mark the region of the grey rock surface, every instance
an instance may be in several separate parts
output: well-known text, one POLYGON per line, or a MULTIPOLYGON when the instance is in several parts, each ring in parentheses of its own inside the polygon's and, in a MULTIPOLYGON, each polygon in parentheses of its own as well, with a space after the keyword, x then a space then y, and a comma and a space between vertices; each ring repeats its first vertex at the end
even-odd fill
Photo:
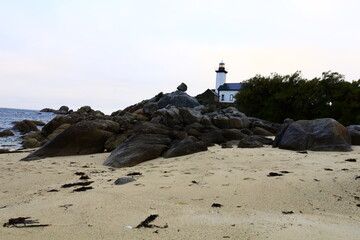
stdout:
POLYGON ((298 150, 328 151, 351 151, 351 138, 349 133, 345 127, 335 120, 330 118, 322 118, 324 119, 306 120, 301 120, 285 125, 275 138, 274 147, 278 147, 283 149, 298 150))
POLYGON ((107 166, 118 167, 129 167, 134 166, 142 162, 153 159, 159 157, 171 142, 171 140, 168 136, 160 134, 135 134, 127 139, 127 140, 114 150, 113 150, 108 158, 103 164, 107 166))
POLYGON ((351 125, 347 127, 347 129, 351 137, 351 141, 352 145, 360 145, 360 125, 351 125))

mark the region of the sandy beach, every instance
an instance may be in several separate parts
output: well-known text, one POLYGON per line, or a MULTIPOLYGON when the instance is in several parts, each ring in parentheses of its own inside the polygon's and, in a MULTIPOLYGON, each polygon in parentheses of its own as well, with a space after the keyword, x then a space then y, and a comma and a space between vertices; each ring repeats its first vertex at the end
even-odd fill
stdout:
POLYGON ((27 162, 20 162, 28 153, 0 154, 0 220, 3 225, 11 218, 26 217, 51 226, 30 228, 20 225, 0 228, 0 239, 182 239, 349 239, 360 239, 360 158, 360 146, 353 146, 353 152, 316 152, 298 153, 294 151, 274 149, 270 147, 255 149, 223 149, 217 145, 207 151, 186 156, 167 159, 161 158, 146 162, 130 168, 114 169, 101 165, 110 153, 79 156, 59 157, 27 162), (62 188, 63 184, 91 181, 93 189, 81 192, 73 192, 76 187, 62 188), (152 214, 157 214, 158 218, 152 224, 160 227, 148 228, 134 228, 152 214), (115 180, 137 171, 143 175, 133 176, 136 181, 121 185, 114 185, 115 180), (82 172, 91 179, 79 180, 77 173, 82 172), (269 173, 276 173, 283 176, 269 176, 269 173), (348 159, 357 159, 356 162, 344 161, 348 159))

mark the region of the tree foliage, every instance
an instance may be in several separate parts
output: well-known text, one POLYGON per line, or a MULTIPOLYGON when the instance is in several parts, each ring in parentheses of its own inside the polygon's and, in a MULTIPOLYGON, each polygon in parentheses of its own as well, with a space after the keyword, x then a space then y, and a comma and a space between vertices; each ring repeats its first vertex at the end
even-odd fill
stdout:
POLYGON ((244 82, 241 89, 236 96, 236 104, 239 110, 250 116, 253 116, 275 122, 281 122, 287 118, 291 118, 295 120, 304 119, 310 119, 330 117, 335 119, 345 125, 356 124, 360 124, 360 80, 351 82, 345 81, 344 75, 334 72, 329 71, 323 73, 321 77, 309 80, 303 78, 300 71, 298 71, 292 74, 283 76, 273 72, 269 77, 258 75, 244 82))

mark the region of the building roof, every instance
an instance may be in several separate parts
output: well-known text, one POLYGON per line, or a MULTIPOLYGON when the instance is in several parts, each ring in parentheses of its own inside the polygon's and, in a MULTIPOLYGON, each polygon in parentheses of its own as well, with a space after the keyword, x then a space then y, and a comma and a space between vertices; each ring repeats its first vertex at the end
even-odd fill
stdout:
POLYGON ((224 91, 228 90, 226 91, 235 91, 240 89, 242 85, 242 83, 226 83, 224 84, 220 86, 219 86, 218 90, 220 91, 220 90, 224 91))

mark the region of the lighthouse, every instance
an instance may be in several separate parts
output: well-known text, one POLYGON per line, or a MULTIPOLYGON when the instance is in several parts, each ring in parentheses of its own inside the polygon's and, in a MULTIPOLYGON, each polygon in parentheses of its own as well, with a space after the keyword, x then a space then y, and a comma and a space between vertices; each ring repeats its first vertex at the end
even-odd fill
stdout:
POLYGON ((218 88, 222 85, 225 84, 226 80, 226 76, 227 72, 225 69, 225 64, 222 60, 219 64, 219 67, 217 71, 216 69, 216 82, 215 91, 218 92, 218 88))

